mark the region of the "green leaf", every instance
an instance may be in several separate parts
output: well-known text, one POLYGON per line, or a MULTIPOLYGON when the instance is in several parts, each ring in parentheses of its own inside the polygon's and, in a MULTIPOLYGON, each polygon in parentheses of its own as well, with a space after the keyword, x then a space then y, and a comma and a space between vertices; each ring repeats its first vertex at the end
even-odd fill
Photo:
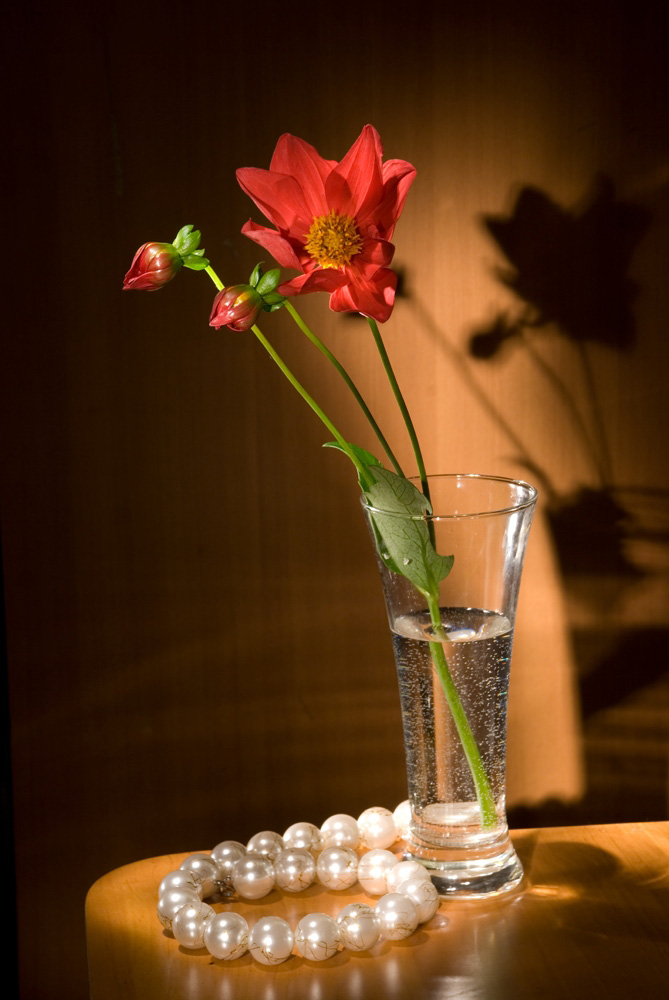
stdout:
POLYGON ((202 270, 209 266, 209 260, 203 256, 198 256, 195 251, 187 256, 182 258, 184 266, 194 270, 202 270))
POLYGON ((180 229, 173 243, 175 247, 189 236, 193 229, 193 225, 186 225, 180 229))
POLYGON ((271 269, 264 274, 259 280, 255 286, 257 290, 262 296, 274 292, 280 281, 281 277, 280 269, 271 269))
POLYGON ((249 284, 255 288, 258 282, 262 276, 261 264, 265 262, 259 262, 255 267, 252 272, 249 278, 249 284))
POLYGON ((386 547, 377 525, 373 517, 369 517, 378 553, 382 561, 390 571, 399 575, 404 575, 392 558, 386 547))
POLYGON ((186 225, 180 230, 173 242, 174 246, 183 258, 195 251, 199 245, 201 234, 199 230, 193 231, 193 225, 186 225))
POLYGON ((440 556, 433 547, 424 514, 432 511, 428 500, 414 485, 404 478, 383 468, 374 468, 376 482, 365 491, 370 505, 375 509, 369 513, 380 542, 379 552, 386 565, 407 578, 425 596, 437 594, 439 582, 447 576, 453 564, 453 556, 440 556))
MULTIPOLYGON (((360 446, 350 443, 348 444, 351 449, 365 466, 369 467, 381 467, 381 462, 371 453, 360 446)), ((346 454, 339 442, 335 441, 325 442, 324 447, 339 450, 346 454)))
POLYGON ((270 292, 266 295, 262 295, 266 306, 282 306, 286 300, 286 296, 282 295, 278 292, 270 292))
MULTIPOLYGON (((373 483, 375 479, 374 473, 370 469, 382 466, 375 456, 361 447, 348 442, 348 445, 365 469, 368 475, 369 481, 373 483)), ((350 457, 344 448, 338 442, 335 441, 331 442, 327 442, 322 446, 332 448, 340 451, 350 457)), ((358 468, 358 482, 360 487, 363 492, 368 488, 368 484, 364 483, 358 468)))

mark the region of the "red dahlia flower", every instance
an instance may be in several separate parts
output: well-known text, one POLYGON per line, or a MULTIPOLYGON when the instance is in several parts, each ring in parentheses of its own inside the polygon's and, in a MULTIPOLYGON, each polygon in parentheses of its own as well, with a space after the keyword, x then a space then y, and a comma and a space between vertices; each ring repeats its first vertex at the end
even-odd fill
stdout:
POLYGON ((341 162, 323 159, 310 144, 289 134, 282 135, 278 141, 269 169, 241 168, 236 172, 240 185, 277 229, 259 226, 249 219, 241 231, 271 253, 282 267, 299 269, 301 274, 279 286, 279 293, 286 295, 323 291, 330 292, 330 308, 339 312, 358 312, 382 322, 388 319, 393 308, 397 278, 389 266, 395 249, 390 240, 416 172, 412 164, 402 160, 382 161, 382 147, 379 134, 368 124, 341 162))

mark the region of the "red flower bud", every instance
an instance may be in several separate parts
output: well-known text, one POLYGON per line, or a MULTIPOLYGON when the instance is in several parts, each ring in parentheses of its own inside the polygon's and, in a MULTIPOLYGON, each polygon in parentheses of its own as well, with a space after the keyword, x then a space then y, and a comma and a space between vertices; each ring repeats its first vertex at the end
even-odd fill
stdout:
POLYGON ((234 285, 226 288, 217 294, 213 304, 209 325, 218 328, 225 326, 236 332, 242 332, 248 330, 255 322, 263 307, 263 301, 256 289, 249 285, 234 285))
POLYGON ((143 245, 136 253, 131 266, 124 278, 123 290, 131 289, 152 291, 157 290, 174 278, 183 263, 182 257, 172 244, 151 242, 143 245))

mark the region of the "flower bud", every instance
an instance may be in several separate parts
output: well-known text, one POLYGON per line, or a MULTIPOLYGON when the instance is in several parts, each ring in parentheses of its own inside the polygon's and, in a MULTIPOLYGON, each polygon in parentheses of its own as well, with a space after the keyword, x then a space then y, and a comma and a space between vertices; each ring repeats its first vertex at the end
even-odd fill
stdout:
POLYGON ((134 289, 139 290, 157 290, 174 278, 183 263, 182 257, 172 244, 151 242, 143 245, 136 253, 130 268, 125 276, 123 286, 124 290, 134 289))
POLYGON ((217 294, 213 304, 209 325, 219 328, 224 325, 236 332, 242 332, 248 330, 255 322, 259 314, 263 309, 263 299, 256 289, 249 285, 234 285, 226 288, 217 294))

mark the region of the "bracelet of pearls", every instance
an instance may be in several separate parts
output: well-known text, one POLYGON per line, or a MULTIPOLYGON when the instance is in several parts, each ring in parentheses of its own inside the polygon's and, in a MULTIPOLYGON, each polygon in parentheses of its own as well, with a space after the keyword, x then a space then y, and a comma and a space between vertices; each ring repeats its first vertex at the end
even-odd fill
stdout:
POLYGON ((287 960, 294 951, 303 958, 318 962, 333 957, 341 947, 357 952, 370 949, 382 938, 396 941, 410 936, 418 925, 434 916, 441 901, 426 869, 416 861, 401 861, 388 848, 407 834, 411 807, 406 800, 393 813, 382 807, 367 808, 357 819, 345 814, 332 815, 320 828, 305 822, 293 824, 282 836, 272 831, 257 833, 245 846, 235 841, 223 841, 208 854, 194 854, 185 859, 179 870, 168 874, 159 887, 158 919, 183 947, 194 949, 206 948, 216 959, 234 960, 249 951, 254 959, 263 965, 275 965, 287 960), (330 890, 342 890, 359 883, 367 894, 381 897, 374 907, 359 902, 346 905, 335 918, 323 913, 311 913, 301 919, 293 931, 287 921, 276 916, 261 916, 250 929, 245 917, 231 911, 217 912, 204 899, 217 893, 256 900, 278 888, 293 894, 308 888, 316 880, 330 890), (356 849, 369 848, 360 857, 356 849))

